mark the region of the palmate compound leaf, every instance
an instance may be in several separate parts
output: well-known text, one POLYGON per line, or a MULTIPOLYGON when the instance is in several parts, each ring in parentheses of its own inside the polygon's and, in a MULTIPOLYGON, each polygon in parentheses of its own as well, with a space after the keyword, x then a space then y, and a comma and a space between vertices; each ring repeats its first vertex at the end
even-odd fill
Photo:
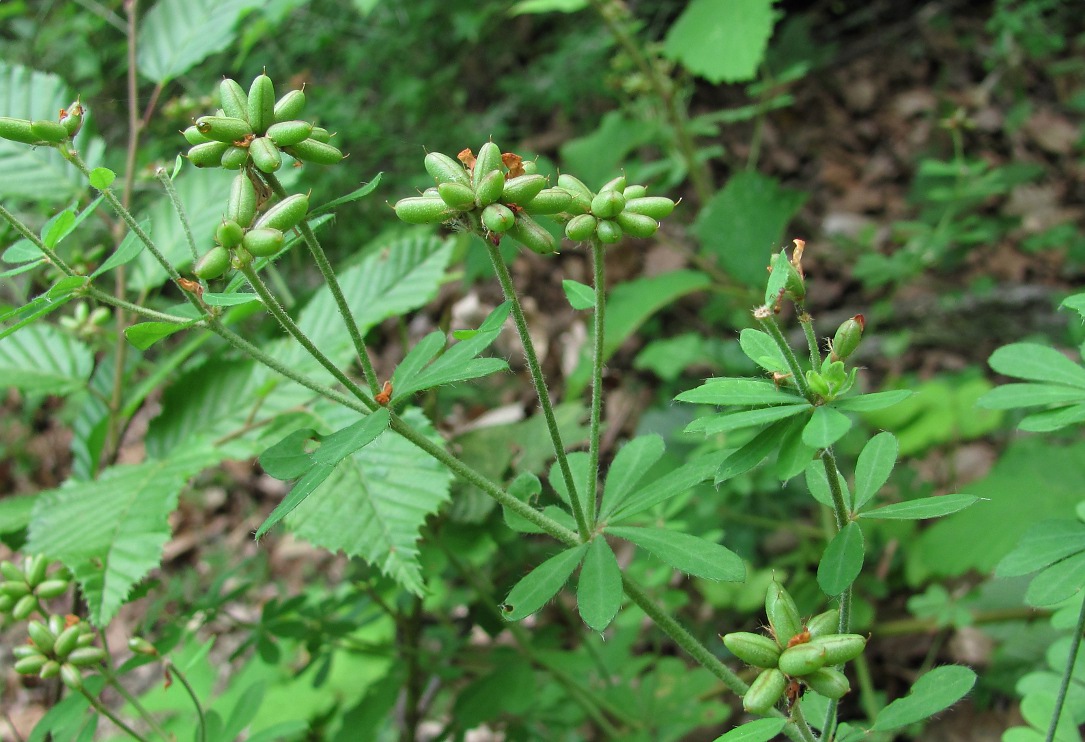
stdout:
POLYGON ((662 561, 679 570, 696 577, 727 582, 739 582, 745 579, 745 564, 739 556, 720 544, 681 532, 658 528, 613 526, 606 529, 607 533, 627 540, 646 550, 662 561))
POLYGON ((880 711, 876 719, 871 731, 887 731, 900 728, 928 718, 948 708, 966 695, 973 687, 977 679, 976 674, 968 668, 954 665, 949 665, 936 668, 925 674, 916 681, 907 696, 894 701, 880 711))
POLYGON ((565 550, 550 558, 534 569, 518 582, 509 593, 502 606, 505 618, 509 620, 520 620, 536 612, 560 591, 584 556, 589 548, 589 544, 583 544, 565 550))
POLYGON ((62 562, 73 572, 88 602, 92 622, 100 627, 109 622, 123 603, 132 587, 160 562, 163 546, 171 535, 167 518, 176 506, 180 490, 193 475, 220 460, 221 454, 209 446, 183 450, 164 460, 152 460, 136 465, 112 466, 93 481, 69 481, 57 489, 41 493, 37 498, 30 525, 27 553, 43 553, 62 562))
POLYGON ((662 457, 664 452, 664 441, 659 435, 647 435, 638 437, 628 442, 619 449, 607 473, 600 510, 604 518, 626 499, 644 476, 662 457))
POLYGON ((617 614, 621 606, 623 595, 621 572, 616 557, 603 536, 599 536, 591 541, 582 565, 578 583, 577 596, 578 611, 586 624, 594 631, 601 632, 607 627, 617 614))

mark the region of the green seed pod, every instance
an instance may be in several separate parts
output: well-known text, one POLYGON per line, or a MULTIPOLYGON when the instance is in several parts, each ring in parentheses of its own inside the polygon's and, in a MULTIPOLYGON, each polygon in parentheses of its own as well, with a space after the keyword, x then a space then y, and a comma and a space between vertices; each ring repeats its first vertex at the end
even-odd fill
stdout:
POLYGON ((244 228, 251 224, 256 212, 256 188, 246 173, 240 173, 235 178, 232 185, 226 212, 226 218, 236 222, 244 228))
POLYGON ((219 84, 220 104, 226 116, 241 120, 248 121, 248 98, 246 92, 234 79, 224 78, 219 84))
POLYGON ((273 81, 265 74, 261 74, 254 79, 249 89, 247 103, 248 119, 253 131, 258 135, 263 135, 271 124, 275 122, 274 111, 276 100, 273 81))
POLYGON ((624 175, 617 177, 606 183, 599 189, 600 192, 607 191, 614 191, 623 192, 626 187, 626 179, 624 175))
POLYGON ((613 221, 606 219, 600 219, 596 229, 596 233, 600 241, 604 244, 615 244, 619 242, 623 235, 621 227, 613 221))
POLYGON ((336 147, 311 137, 286 149, 287 153, 299 160, 316 164, 330 166, 338 163, 346 156, 336 147))
POLYGON ((533 219, 526 214, 521 213, 516 216, 513 226, 508 230, 507 234, 536 253, 543 254, 549 254, 557 251, 557 244, 553 236, 533 219))
POLYGON ((422 196, 429 198, 440 198, 440 190, 436 187, 431 187, 423 190, 422 196))
POLYGON ((147 656, 156 656, 159 654, 157 649, 148 641, 141 637, 131 637, 128 642, 128 647, 130 651, 147 656))
POLYGON ((34 655, 17 660, 14 665, 14 669, 17 673, 25 675, 36 675, 41 671, 48 658, 41 654, 34 654, 34 655))
POLYGON ((31 132, 38 140, 53 143, 58 143, 69 138, 68 132, 63 125, 56 121, 42 119, 44 120, 36 120, 31 123, 31 132))
POLYGON ((284 242, 284 233, 276 228, 254 228, 245 233, 242 244, 246 250, 256 257, 268 257, 276 254, 282 249, 284 242))
POLYGON ((748 664, 763 668, 775 668, 782 650, 771 638, 758 634, 747 632, 734 632, 723 636, 723 641, 726 647, 737 657, 748 664))
POLYGON ((288 120, 278 122, 268 127, 267 136, 277 145, 281 147, 295 145, 309 138, 312 132, 313 127, 311 123, 300 120, 288 120))
POLYGON ((854 659, 862 654, 867 642, 866 637, 858 634, 828 634, 811 639, 809 644, 823 649, 826 656, 826 665, 839 665, 854 659))
POLYGON ((634 199, 646 197, 647 193, 647 190, 645 186, 641 185, 629 185, 623 191, 623 196, 626 198, 627 202, 634 199))
POLYGON ((800 615, 792 597, 779 583, 773 580, 768 587, 765 606, 768 619, 777 643, 782 647, 786 647, 789 640, 794 636, 802 631, 802 624, 800 615))
POLYGON ((495 202, 501 197, 505 182, 505 175, 503 171, 499 170, 492 170, 484 176, 477 185, 475 190, 476 202, 479 207, 484 207, 495 202))
POLYGON ((231 143, 244 140, 253 134, 253 129, 248 122, 243 119, 225 116, 205 116, 197 119, 195 125, 199 132, 213 141, 231 143))
POLYGON ((461 163, 448 156, 438 152, 429 152, 425 157, 424 164, 427 171, 438 183, 458 183, 470 187, 472 183, 470 176, 461 163))
POLYGON ((766 716, 773 708, 783 695, 787 685, 787 679, 779 669, 765 669, 759 674, 743 697, 743 707, 747 712, 766 716))
POLYGON ((84 631, 85 628, 80 622, 66 628, 58 635, 54 644, 53 653, 56 657, 62 660, 66 659, 71 652, 77 648, 77 642, 79 637, 84 631))
POLYGON ((536 174, 525 174, 505 181, 501 199, 504 203, 522 205, 530 203, 546 186, 548 180, 543 176, 536 174))
POLYGON ((566 226, 565 232, 568 239, 577 242, 587 241, 595 234, 598 222, 597 218, 589 214, 580 214, 569 221, 566 226))
POLYGON ((533 175, 538 173, 538 163, 534 160, 522 161, 521 166, 523 170, 525 175, 533 175))
POLYGON ((282 159, 281 152, 271 139, 267 137, 259 137, 250 142, 249 153, 258 169, 266 173, 276 172, 282 165, 282 159))
POLYGON ((49 616, 46 624, 49 629, 54 635, 58 635, 66 628, 65 617, 60 614, 53 614, 49 616))
MULTIPOLYGON (((21 582, 26 581, 26 572, 21 568, 9 560, 0 561, 0 574, 7 580, 21 582)), ((2 585, 0 585, 0 590, 2 590, 2 585)))
POLYGON ((26 619, 40 607, 36 595, 26 595, 17 599, 11 611, 12 618, 19 621, 26 619))
POLYGON ((188 127, 182 132, 187 142, 191 145, 203 144, 212 141, 201 133, 194 124, 188 127))
POLYGON ((469 186, 456 182, 442 182, 437 187, 437 191, 440 198, 449 206, 458 210, 469 210, 475 208, 475 193, 469 186))
POLYGON ((572 203, 572 195, 562 187, 544 189, 527 203, 520 203, 524 210, 531 214, 543 215, 554 214, 567 210, 572 203))
POLYGON ((489 173, 500 170, 502 166, 501 154, 500 149, 496 144, 491 141, 482 145, 477 156, 472 172, 472 182, 477 192, 482 181, 489 173))
POLYGON ((648 238, 655 234, 658 230, 659 226, 659 222, 652 217, 640 214, 624 212, 618 214, 615 220, 622 229, 624 233, 637 238, 648 238))
POLYGON ((812 690, 827 698, 834 700, 840 699, 850 691, 850 685, 846 676, 837 669, 826 667, 804 676, 801 680, 812 690))
POLYGON ((39 621, 30 621, 27 626, 27 633, 31 640, 43 654, 48 654, 52 652, 56 638, 56 634, 52 631, 43 623, 39 621))
POLYGON ((865 325, 864 315, 858 314, 841 324, 835 334, 831 347, 831 357, 833 361, 842 361, 847 359, 857 348, 860 343, 865 325))
POLYGON ((796 676, 803 676, 822 668, 828 664, 825 648, 810 643, 794 645, 784 650, 779 658, 778 665, 779 669, 787 675, 796 676))
POLYGON ((281 123, 296 119, 303 113, 305 107, 306 99, 303 90, 290 90, 277 100, 274 107, 273 116, 276 123, 281 123))
POLYGON ((8 117, 0 117, 0 138, 26 144, 35 144, 40 140, 33 133, 31 127, 32 125, 30 120, 8 117))
POLYGON ((626 212, 649 216, 657 220, 662 220, 671 214, 676 206, 675 202, 668 198, 662 197, 639 197, 626 200, 625 209, 626 212))
POLYGON ((60 663, 54 660, 47 660, 43 665, 41 670, 39 672, 39 677, 43 679, 48 679, 58 676, 60 669, 60 663))
POLYGON ((448 206, 442 199, 425 196, 404 198, 395 204, 394 208, 398 217, 403 221, 410 224, 428 224, 448 221, 456 215, 457 211, 448 206))
POLYGON ((234 247, 241 243, 245 233, 242 227, 236 222, 232 220, 224 220, 216 229, 215 239, 218 244, 228 248, 234 247))
POLYGON ((80 648, 89 646, 93 643, 96 637, 94 633, 89 631, 80 635, 77 643, 80 648))
POLYGON ((309 205, 309 197, 305 194, 294 194, 284 199, 271 208, 258 219, 254 226, 258 228, 263 227, 269 227, 285 232, 297 226, 304 218, 308 211, 309 205))
POLYGON ((252 263, 253 257, 244 247, 239 246, 232 251, 230 259, 230 265, 237 270, 241 271, 248 267, 252 263))
POLYGON ((215 167, 220 166, 223 154, 232 146, 226 142, 211 141, 206 143, 196 145, 190 148, 187 155, 192 164, 198 168, 215 167))
POLYGON ((63 110, 59 121, 67 133, 69 138, 75 137, 82 127, 86 110, 78 99, 63 110))
POLYGON ((10 612, 16 603, 16 599, 9 595, 0 593, 0 614, 2 614, 10 612))
POLYGON ((484 208, 481 215, 481 220, 485 227, 492 232, 500 234, 506 232, 512 227, 516 219, 514 212, 505 205, 498 203, 493 203, 484 208))
POLYGON ((233 170, 239 170, 249 161, 249 148, 245 147, 230 146, 223 154, 220 160, 220 164, 224 169, 233 170))
POLYGON ((78 668, 69 663, 63 663, 60 668, 60 676, 64 684, 73 691, 78 691, 82 688, 83 682, 82 674, 78 668))
POLYGON ((224 246, 217 245, 204 254, 195 264, 193 271, 198 278, 205 280, 211 280, 219 277, 225 272, 229 265, 230 253, 224 246))
POLYGON ((30 586, 23 577, 21 581, 7 581, 0 584, 0 593, 6 594, 16 598, 20 598, 33 592, 30 586))
POLYGON ((106 652, 103 648, 97 647, 79 647, 71 652, 67 659, 72 664, 78 667, 83 667, 95 665, 103 662, 106 658, 106 652))
POLYGON ((323 143, 328 143, 333 135, 326 128, 314 126, 310 136, 311 139, 323 143))
POLYGON ((569 192, 573 199, 573 203, 568 210, 582 213, 590 211, 592 202, 594 195, 583 182, 571 175, 565 174, 560 174, 557 181, 557 185, 569 192))
POLYGON ((33 656, 42 656, 40 650, 35 646, 31 644, 22 644, 12 647, 12 653, 16 660, 22 659, 33 656))
POLYGON ((836 633, 839 625, 839 613, 838 609, 833 609, 812 617, 806 624, 806 628, 809 632, 812 638, 823 636, 836 633))

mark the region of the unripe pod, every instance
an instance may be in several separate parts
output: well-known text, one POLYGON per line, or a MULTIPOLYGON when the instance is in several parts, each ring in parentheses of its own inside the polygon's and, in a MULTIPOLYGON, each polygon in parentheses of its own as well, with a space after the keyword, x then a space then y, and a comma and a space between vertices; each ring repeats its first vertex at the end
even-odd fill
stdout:
POLYGON ((402 199, 395 204, 394 208, 398 217, 403 221, 410 224, 428 224, 448 221, 456 215, 457 211, 448 206, 440 197, 421 196, 402 199))
POLYGON ((743 697, 743 707, 747 712, 762 715, 768 714, 784 694, 787 684, 787 679, 779 669, 766 669, 759 674, 743 697))
POLYGON ((36 595, 25 595, 16 601, 11 611, 12 617, 16 620, 23 620, 29 617, 35 611, 39 609, 39 603, 36 595))
POLYGON ((232 220, 224 220, 216 229, 215 239, 218 244, 228 248, 234 247, 241 243, 245 233, 241 226, 236 222, 232 220))
POLYGON ((436 187, 431 187, 423 190, 422 196, 429 198, 440 198, 440 190, 436 187))
MULTIPOLYGON (((499 171, 502 166, 501 154, 500 149, 496 144, 491 141, 484 144, 480 149, 475 162, 472 172, 472 181, 477 191, 484 178, 490 173, 495 171, 499 171)), ((493 201, 501 194, 499 189, 498 196, 494 197, 493 201)))
POLYGON ((57 657, 62 660, 66 659, 71 652, 76 649, 79 636, 84 632, 84 628, 79 622, 65 629, 58 635, 54 644, 53 653, 57 657))
POLYGON ((252 262, 253 256, 244 247, 240 246, 232 251, 230 258, 230 265, 237 270, 243 270, 249 266, 252 262))
POLYGON ((865 325, 864 315, 859 314, 847 320, 839 326, 832 342, 831 351, 831 356, 834 361, 847 359, 856 349, 860 343, 865 325))
POLYGON ((242 246, 255 257, 268 257, 276 254, 282 249, 284 242, 284 236, 282 231, 272 228, 257 228, 247 231, 244 235, 242 246))
POLYGON ((68 662, 78 667, 92 666, 100 663, 104 661, 106 657, 106 651, 100 647, 81 647, 72 651, 68 657, 68 662))
POLYGON ((526 204, 519 203, 528 213, 542 215, 559 213, 568 209, 572 203, 572 195, 563 188, 545 188, 526 204))
POLYGON ((462 210, 469 210, 474 208, 475 204, 475 193, 469 186, 456 182, 442 182, 437 187, 439 197, 449 206, 455 209, 462 210))
POLYGON ((82 127, 86 110, 78 99, 63 110, 59 121, 67 133, 69 138, 75 137, 82 127))
POLYGON ((94 633, 90 632, 86 632, 81 634, 79 638, 77 643, 80 648, 86 647, 92 644, 96 637, 94 633))
POLYGON ((30 621, 27 626, 27 632, 31 640, 43 654, 48 654, 52 652, 56 638, 56 634, 40 621, 30 621))
POLYGON ((794 301, 800 302, 806 297, 806 288, 803 278, 791 262, 786 260, 781 260, 774 269, 786 270, 786 279, 784 289, 787 296, 794 301))
POLYGON ((226 248, 217 244, 201 257, 195 264, 193 271, 198 278, 205 280, 211 280, 217 278, 223 274, 229 266, 230 254, 226 248))
POLYGON ((626 177, 623 175, 617 177, 606 183, 599 189, 600 192, 607 191, 612 191, 623 192, 626 187, 626 177))
POLYGON ((780 656, 778 663, 779 669, 787 675, 796 676, 804 676, 829 664, 824 648, 811 643, 797 645, 784 650, 780 656))
POLYGON ((800 615, 792 597, 780 584, 773 580, 769 585, 766 596, 766 614, 778 645, 785 646, 792 637, 802 631, 802 624, 800 615))
POLYGON ((280 123, 298 118, 304 110, 306 100, 303 90, 291 90, 284 94, 275 104, 273 111, 273 117, 276 123, 280 123))
POLYGON ((234 79, 224 78, 219 84, 220 104, 226 116, 248 121, 248 102, 247 95, 242 87, 234 79))
POLYGON ((557 245, 553 236, 529 216, 522 213, 516 216, 513 226, 507 232, 512 238, 539 254, 548 254, 556 251, 557 245))
POLYGON ((36 587, 44 580, 50 563, 44 554, 37 554, 27 560, 24 564, 24 569, 26 576, 26 580, 31 587, 36 587))
POLYGON ((634 199, 645 197, 647 194, 647 188, 642 185, 629 185, 623 191, 623 195, 627 200, 627 202, 634 199))
POLYGON ((191 145, 195 145, 213 141, 201 134, 195 125, 191 125, 182 132, 186 140, 191 145))
POLYGON ((82 688, 83 682, 82 674, 79 669, 69 663, 63 663, 60 668, 60 676, 64 684, 69 688, 73 690, 78 691, 82 688))
POLYGON ((782 650, 771 638, 758 634, 747 632, 734 632, 723 636, 724 645, 737 657, 748 664, 763 668, 775 668, 782 650))
POLYGON ((588 240, 594 235, 597 227, 598 221, 595 217, 590 214, 580 214, 569 221, 566 226, 566 235, 570 240, 579 242, 588 240))
POLYGON ((329 143, 332 135, 326 128, 314 126, 310 135, 310 138, 321 143, 329 143))
POLYGON ((11 611, 16 602, 16 599, 9 595, 0 593, 0 614, 6 613, 11 611))
POLYGON ((278 148, 269 137, 258 137, 249 144, 249 153, 258 169, 266 173, 276 172, 282 165, 282 157, 278 148))
POLYGON ((247 106, 249 123, 256 134, 262 135, 275 120, 274 115, 274 109, 276 101, 273 81, 265 74, 261 74, 254 79, 248 92, 247 106))
POLYGON ((484 207, 495 202, 501 197, 505 181, 505 175, 503 171, 499 170, 493 170, 486 174, 479 182, 475 190, 476 202, 479 207, 484 207))
POLYGON ((224 153, 230 148, 230 144, 226 142, 210 141, 210 142, 199 144, 190 148, 187 155, 192 164, 198 168, 213 167, 217 167, 221 164, 221 160, 224 153))
POLYGON ((59 122, 45 119, 31 122, 31 132, 39 141, 43 141, 51 143, 57 143, 65 140, 69 138, 67 131, 59 122))
POLYGON ((26 144, 34 144, 38 142, 39 138, 33 134, 31 121, 23 119, 8 117, 0 117, 0 138, 26 144))
POLYGON ((826 667, 815 671, 803 677, 802 681, 810 688, 821 695, 833 700, 838 700, 850 691, 849 681, 843 673, 833 668, 826 667))
POLYGON ((836 633, 839 625, 839 613, 838 609, 833 609, 817 615, 813 617, 807 622, 806 627, 812 638, 836 633))
POLYGON ((241 141, 253 134, 253 127, 243 119, 226 116, 205 116, 197 119, 195 125, 198 131, 209 139, 219 142, 231 143, 237 141, 241 141))
POLYGON ((482 211, 481 218, 482 222, 486 228, 495 233, 503 233, 509 230, 514 224, 516 217, 512 210, 500 203, 494 203, 489 205, 482 211))
POLYGON ((20 598, 33 592, 30 586, 24 578, 19 581, 7 581, 0 584, 0 593, 12 596, 14 598, 20 598))
POLYGON ((55 635, 59 635, 66 627, 66 621, 65 616, 58 614, 53 614, 49 616, 46 624, 50 631, 55 635))
POLYGON ((438 183, 457 183, 471 187, 472 181, 468 173, 459 162, 448 156, 438 152, 430 152, 425 157, 424 164, 427 171, 438 183))
POLYGON ((839 665, 854 659, 862 654, 866 645, 866 637, 858 634, 830 634, 812 638, 809 644, 824 650, 826 658, 825 665, 839 665))
POLYGON ((627 200, 625 206, 625 212, 639 214, 651 217, 657 220, 664 219, 672 213, 675 207, 675 202, 668 198, 664 197, 646 197, 631 198, 627 200))
POLYGON ((287 153, 299 160, 306 162, 310 162, 321 165, 336 165, 346 156, 336 147, 311 137, 286 149, 287 153))
MULTIPOLYGON (((26 580, 26 572, 11 561, 5 560, 0 563, 0 574, 7 580, 18 582, 22 582, 26 580)), ((1 591, 3 586, 0 586, 1 591)))
POLYGON ((529 160, 521 162, 521 166, 525 175, 533 175, 538 173, 538 163, 534 160, 529 160))
POLYGON ((36 653, 36 654, 17 660, 14 665, 14 669, 17 673, 25 675, 36 675, 41 671, 48 658, 42 654, 36 653))
POLYGON ((131 637, 128 642, 128 647, 132 652, 149 656, 156 656, 159 654, 157 649, 148 641, 141 637, 131 637))
POLYGON ((565 174, 559 174, 557 182, 558 186, 565 189, 576 199, 585 202, 589 209, 593 197, 592 193, 583 182, 571 175, 565 174))
POLYGON ((261 216, 255 223, 254 227, 270 227, 284 232, 294 228, 303 220, 308 211, 309 203, 308 194, 294 194, 282 200, 261 216))
POLYGON ((54 660, 46 660, 38 674, 41 679, 48 679, 58 676, 60 669, 60 664, 54 660))
POLYGON ((528 204, 546 187, 547 179, 543 176, 536 174, 525 174, 505 181, 501 198, 502 202, 520 205, 528 204))
POLYGON ((223 154, 220 160, 220 164, 224 169, 233 170, 240 170, 247 162, 249 158, 249 151, 248 147, 230 146, 223 154))
POLYGON ((295 145, 309 138, 312 132, 313 127, 311 123, 300 120, 279 121, 268 128, 266 136, 272 140, 275 144, 281 147, 295 145))
POLYGON ((249 226, 254 218, 256 211, 256 192, 254 184, 244 172, 236 176, 231 187, 231 192, 227 207, 226 218, 236 222, 243 227, 249 226))
POLYGON ((35 646, 31 644, 20 644, 12 648, 12 654, 16 660, 22 659, 33 656, 41 656, 40 650, 35 646))
POLYGON ((615 220, 625 233, 633 237, 640 238, 645 238, 650 237, 658 231, 659 226, 659 222, 655 219, 649 216, 635 213, 629 213, 624 211, 618 214, 615 220))
POLYGON ((620 241, 623 235, 622 230, 616 222, 606 219, 601 219, 596 228, 596 233, 600 241, 604 244, 614 244, 620 241))

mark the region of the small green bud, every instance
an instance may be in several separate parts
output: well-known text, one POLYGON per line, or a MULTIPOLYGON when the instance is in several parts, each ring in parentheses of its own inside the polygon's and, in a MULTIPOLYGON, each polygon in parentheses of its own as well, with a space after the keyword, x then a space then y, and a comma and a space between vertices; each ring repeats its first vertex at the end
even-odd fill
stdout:
POLYGON ((784 694, 787 684, 787 679, 779 669, 765 669, 759 674, 743 697, 743 707, 747 712, 762 715, 768 714, 784 694))
POLYGON ((846 676, 840 671, 830 667, 825 667, 803 676, 802 681, 810 688, 821 695, 833 700, 840 699, 850 691, 850 685, 846 676))
POLYGON ((248 147, 249 154, 258 169, 266 173, 274 173, 282 167, 282 155, 275 143, 268 137, 259 137, 252 140, 248 147))
POLYGON ((629 185, 622 192, 627 201, 644 197, 647 195, 647 188, 642 185, 629 185))
POLYGON ((651 216, 623 211, 616 216, 615 220, 622 229, 624 233, 637 238, 646 238, 650 237, 658 231, 659 226, 659 222, 651 216))
POLYGON ((607 191, 614 191, 622 193, 624 197, 624 190, 626 187, 626 177, 622 175, 611 180, 604 184, 599 190, 600 192, 607 191))
POLYGON ((0 593, 8 595, 17 598, 30 594, 32 590, 29 584, 25 580, 24 576, 18 581, 13 580, 0 583, 0 593))
POLYGON ((790 639, 802 631, 802 625, 801 618, 794 600, 786 590, 774 579, 767 589, 765 606, 768 619, 777 643, 782 647, 786 647, 790 639))
POLYGON ((131 637, 128 642, 128 647, 130 651, 147 656, 158 656, 159 652, 149 641, 141 637, 131 637))
POLYGON ((92 647, 91 646, 75 648, 68 656, 67 661, 78 667, 85 667, 99 664, 106 659, 106 651, 100 647, 92 647))
POLYGON ((14 665, 14 669, 17 673, 25 675, 36 675, 41 672, 44 665, 49 659, 40 653, 37 653, 30 656, 17 660, 14 665))
POLYGON ((554 253, 557 249, 557 245, 553 236, 545 229, 526 214, 522 213, 516 216, 513 226, 508 230, 507 234, 536 253, 543 254, 554 253))
POLYGON ((758 634, 747 632, 734 632, 723 636, 724 645, 739 659, 751 665, 763 668, 776 668, 782 650, 771 638, 758 634))
POLYGON ((812 638, 809 644, 824 650, 826 658, 825 665, 839 665, 859 657, 863 652, 867 642, 866 637, 858 634, 830 634, 812 638))
POLYGON ((806 627, 812 638, 835 633, 837 631, 839 623, 839 609, 832 609, 812 617, 807 623, 806 627))
POLYGON ((310 136, 312 140, 323 143, 328 143, 333 135, 325 128, 316 126, 314 126, 310 136))
POLYGON ((475 208, 475 192, 468 186, 458 182, 442 182, 437 187, 439 197, 450 207, 459 210, 469 210, 475 208))
POLYGON ((58 143, 69 138, 68 132, 62 124, 56 121, 44 119, 31 122, 31 133, 39 140, 50 143, 58 143))
POLYGON ((195 125, 199 133, 214 141, 226 143, 231 143, 244 140, 254 134, 252 126, 244 119, 227 116, 203 116, 196 120, 195 125))
POLYGON ((232 220, 224 220, 216 229, 215 239, 218 244, 230 249, 242 243, 245 233, 242 227, 236 222, 232 220))
POLYGON ((246 173, 240 173, 235 178, 231 187, 231 192, 226 213, 226 218, 236 222, 244 228, 249 226, 255 217, 256 209, 256 188, 246 173))
POLYGON ((38 598, 34 595, 25 595, 17 599, 11 611, 12 617, 16 620, 24 620, 40 608, 38 598))
MULTIPOLYGON (((7 580, 18 582, 24 582, 26 579, 26 572, 11 561, 5 560, 0 562, 0 574, 7 580)), ((4 589, 0 586, 0 592, 4 589)))
POLYGON ((220 167, 222 157, 230 147, 230 143, 215 141, 212 141, 195 145, 189 149, 187 156, 194 166, 199 168, 216 167, 220 167))
POLYGON ((566 235, 570 240, 578 242, 587 241, 595 234, 598 223, 597 218, 590 214, 581 214, 574 217, 566 224, 566 235))
POLYGON ((57 676, 60 671, 60 663, 52 659, 46 660, 38 674, 41 679, 49 679, 57 676))
POLYGON ((284 242, 283 232, 277 229, 264 227, 265 228, 255 228, 245 232, 242 243, 243 247, 255 257, 269 257, 276 254, 282 249, 284 242))
POLYGON ((454 218, 457 211, 446 204, 440 197, 421 196, 401 199, 394 206, 397 216, 403 221, 410 224, 426 224, 444 222, 454 218))
POLYGON ((74 138, 82 128, 83 123, 86 110, 78 99, 61 112, 60 122, 67 133, 69 138, 74 138))
MULTIPOLYGON (((484 178, 490 173, 501 170, 502 164, 500 148, 491 141, 485 143, 479 150, 472 172, 472 181, 477 191, 484 178)), ((500 189, 497 194, 500 195, 500 189)))
POLYGON ((33 656, 40 656, 41 654, 40 650, 32 644, 22 644, 12 647, 12 653, 16 660, 22 659, 33 656))
POLYGON ((223 154, 219 161, 222 168, 229 170, 240 170, 249 160, 250 152, 248 147, 230 146, 223 154))
POLYGON ((75 623, 59 633, 54 644, 53 653, 56 657, 62 660, 66 659, 71 652, 76 649, 79 636, 84 633, 85 627, 80 623, 75 623))
POLYGON ((344 159, 345 155, 336 146, 320 141, 313 136, 295 145, 285 148, 285 151, 293 157, 304 162, 310 162, 315 164, 328 166, 337 164, 344 159))
POLYGON ((277 146, 284 147, 299 144, 310 137, 313 127, 311 123, 300 120, 279 121, 268 128, 266 136, 272 140, 277 146))
POLYGON ((41 140, 32 132, 32 123, 30 120, 8 117, 0 117, 0 137, 7 140, 25 144, 36 144, 41 140))
POLYGON ((211 142, 212 140, 202 134, 195 125, 192 125, 183 130, 183 134, 187 142, 191 145, 196 145, 211 142))
POLYGON ((625 200, 621 193, 614 190, 602 190, 593 199, 590 206, 590 210, 592 214, 601 219, 612 219, 622 212, 625 206, 625 200))
POLYGON ((540 194, 547 184, 547 179, 543 176, 536 174, 527 174, 507 179, 500 198, 504 203, 522 205, 529 203, 540 194))
POLYGON ((305 194, 295 194, 289 196, 273 206, 256 221, 255 227, 268 227, 277 229, 284 232, 288 231, 298 225, 304 218, 308 211, 309 197, 305 194))
POLYGON ((514 224, 516 217, 513 211, 503 204, 497 203, 492 203, 484 208, 481 215, 482 224, 492 232, 500 234, 509 230, 514 224))
POLYGON ((645 197, 627 198, 625 206, 625 212, 644 215, 661 221, 672 213, 676 205, 671 199, 664 197, 645 197))
POLYGON ((561 187, 543 189, 532 199, 527 204, 519 203, 530 214, 542 215, 553 214, 568 210, 572 202, 572 197, 569 192, 561 187))
POLYGON ((861 340, 865 325, 865 320, 862 314, 858 314, 839 325, 831 345, 831 357, 833 361, 842 361, 847 359, 857 348, 861 340))
POLYGON ((567 191, 572 197, 573 201, 568 210, 583 213, 590 211, 592 202, 594 196, 584 183, 572 175, 564 174, 560 174, 557 181, 557 185, 567 191))
POLYGON ((481 178, 477 185, 475 190, 476 202, 479 207, 484 207, 496 202, 501 197, 505 182, 505 172, 499 170, 492 170, 481 178))
POLYGON ((27 626, 27 632, 31 640, 43 654, 48 654, 52 652, 56 639, 56 634, 52 631, 43 623, 39 621, 30 621, 27 626))
POLYGON ((468 187, 472 185, 471 178, 461 163, 448 156, 438 152, 431 152, 426 155, 424 162, 426 170, 439 183, 457 183, 468 187))
POLYGON ((82 672, 76 667, 69 663, 65 663, 60 666, 60 676, 64 684, 69 688, 73 690, 78 691, 82 688, 83 682, 82 672))
POLYGON ((195 264, 193 271, 198 278, 205 280, 212 280, 221 276, 228 269, 230 262, 230 254, 228 249, 220 245, 216 245, 201 257, 195 264))
POLYGON ((600 219, 596 228, 596 233, 600 241, 604 244, 615 244, 620 241, 623 235, 621 227, 614 221, 607 219, 600 219))

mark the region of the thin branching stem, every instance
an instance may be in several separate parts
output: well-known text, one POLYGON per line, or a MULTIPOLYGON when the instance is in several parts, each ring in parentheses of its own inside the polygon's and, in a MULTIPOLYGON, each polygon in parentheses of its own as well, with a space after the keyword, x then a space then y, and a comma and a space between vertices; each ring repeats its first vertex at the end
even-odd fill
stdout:
POLYGON ((155 177, 162 185, 178 217, 190 249, 191 256, 194 264, 199 260, 198 249, 191 229, 186 210, 177 192, 172 179, 166 169, 161 167, 156 170, 155 177))
POLYGON ((132 728, 116 715, 97 698, 94 694, 90 692, 84 687, 80 687, 79 690, 97 712, 108 719, 118 727, 134 739, 146 742, 146 738, 141 735, 132 728))
POLYGON ((1083 601, 1079 614, 1071 647, 1067 659, 1056 698, 1051 720, 1045 736, 1045 742, 1053 742, 1054 740, 1062 710, 1064 706, 1073 674, 1077 656, 1080 648, 1085 630, 1085 601, 1083 601))
POLYGON ((807 382, 794 352, 787 341, 774 318, 764 306, 755 311, 755 317, 780 350, 785 359, 793 379, 799 391, 803 396, 812 401, 807 382), (761 316, 761 310, 765 310, 768 316, 761 316))
MULTIPOLYGON (((849 508, 844 498, 843 487, 835 457, 831 449, 823 449, 821 456, 831 495, 835 520, 838 532, 844 528, 849 521, 849 508)), ((839 618, 838 629, 839 633, 850 633, 850 618, 853 588, 850 584, 839 597, 839 618)), ((824 739, 831 739, 835 728, 837 711, 839 702, 835 700, 829 700, 825 721, 822 727, 824 739)))
POLYGON ((199 742, 206 742, 206 722, 203 708, 195 692, 184 673, 171 662, 167 660, 165 664, 167 672, 173 672, 187 692, 197 713, 198 721, 198 733, 197 738, 199 742))
POLYGON ((602 378, 604 359, 606 291, 605 274, 605 252, 602 242, 597 237, 592 239, 592 251, 595 297, 592 375, 592 395, 590 419, 588 476, 586 502, 589 512, 589 523, 594 524, 597 507, 597 496, 601 431, 601 413, 603 393, 602 378))

